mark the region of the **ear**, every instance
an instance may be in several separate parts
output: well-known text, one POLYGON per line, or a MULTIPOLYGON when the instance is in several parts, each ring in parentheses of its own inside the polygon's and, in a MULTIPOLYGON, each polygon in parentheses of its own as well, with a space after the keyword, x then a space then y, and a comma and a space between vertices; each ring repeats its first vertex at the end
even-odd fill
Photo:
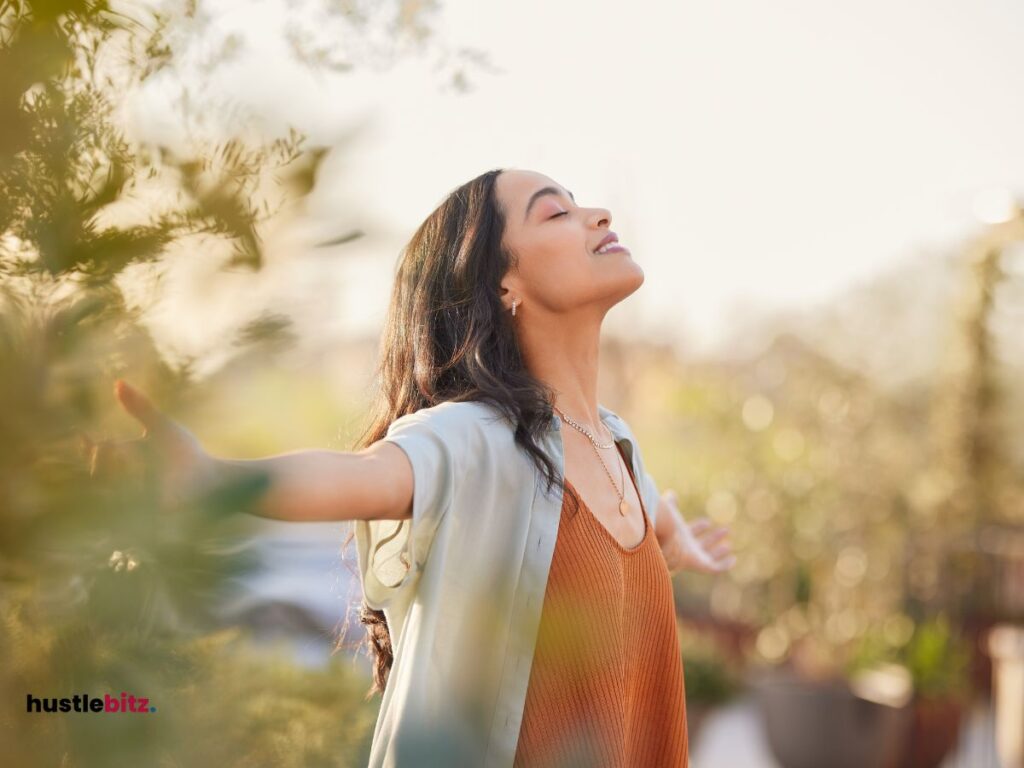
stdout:
POLYGON ((517 299, 520 304, 522 301, 522 295, 514 279, 507 277, 501 281, 499 288, 499 294, 505 309, 511 311, 513 297, 517 299))

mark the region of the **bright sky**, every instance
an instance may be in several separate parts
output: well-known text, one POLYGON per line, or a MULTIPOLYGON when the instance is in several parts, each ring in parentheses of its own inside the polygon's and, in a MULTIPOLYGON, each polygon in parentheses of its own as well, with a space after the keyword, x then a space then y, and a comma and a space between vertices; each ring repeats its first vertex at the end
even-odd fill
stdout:
MULTIPOLYGON (((221 1, 213 29, 243 29, 254 55, 218 73, 210 89, 251 105, 273 126, 289 120, 316 140, 333 136, 346 126, 364 123, 369 129, 325 165, 314 230, 325 237, 357 226, 373 235, 324 257, 292 258, 262 278, 284 286, 294 304, 324 313, 307 318, 323 333, 375 330, 381 324, 399 248, 448 190, 491 167, 512 166, 542 171, 571 189, 580 203, 610 207, 614 229, 647 274, 643 288, 610 314, 606 324, 625 333, 677 336, 704 348, 721 338, 734 320, 756 308, 813 304, 928 247, 956 245, 978 225, 973 211, 979 192, 1006 187, 1024 192, 1024 45, 1024 6, 1015 0, 859 0, 846 2, 730 0, 634 3, 445 0, 434 25, 444 46, 481 48, 500 72, 471 74, 472 93, 444 90, 425 60, 409 60, 389 72, 315 77, 288 62, 279 29, 312 3, 221 1)), ((139 116, 144 131, 161 131, 156 90, 139 116)), ((197 303, 196 338, 209 338, 210 324, 197 303)), ((252 299, 252 290, 226 290, 225 295, 252 299)))

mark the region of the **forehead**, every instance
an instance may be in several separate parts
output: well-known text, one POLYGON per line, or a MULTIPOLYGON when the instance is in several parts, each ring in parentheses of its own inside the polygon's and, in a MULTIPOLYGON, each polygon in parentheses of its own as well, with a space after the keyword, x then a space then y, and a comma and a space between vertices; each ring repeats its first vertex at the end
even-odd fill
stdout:
POLYGON ((564 190, 563 186, 548 176, 537 172, 524 170, 506 170, 497 177, 496 192, 508 211, 521 214, 525 207, 530 196, 539 189, 550 186, 564 190))

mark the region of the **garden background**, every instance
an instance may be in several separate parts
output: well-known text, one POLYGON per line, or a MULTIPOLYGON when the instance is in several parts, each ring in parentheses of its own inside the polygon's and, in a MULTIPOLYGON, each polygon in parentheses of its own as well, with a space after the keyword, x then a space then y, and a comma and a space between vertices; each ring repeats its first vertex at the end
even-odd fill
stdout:
POLYGON ((488 3, 388 1, 100 3, 54 0, 0 4, 0 652, 0 729, 10 765, 362 766, 380 699, 368 699, 369 661, 356 611, 359 597, 347 524, 283 524, 236 514, 259 487, 236 486, 177 517, 165 515, 151 485, 89 461, 89 439, 136 437, 138 430, 113 400, 113 380, 127 378, 218 454, 252 458, 308 447, 349 450, 362 430, 390 282, 402 242, 449 189, 490 167, 525 167, 554 176, 583 202, 611 208, 614 228, 646 272, 645 286, 606 319, 600 400, 631 422, 659 487, 677 489, 682 513, 728 525, 738 564, 726 574, 674 577, 694 766, 736 765, 738 743, 747 765, 1024 765, 1024 652, 1024 200, 1022 7, 1010 2, 811 3, 488 3), (124 691, 145 695, 159 707, 152 718, 25 713, 25 698, 124 691))

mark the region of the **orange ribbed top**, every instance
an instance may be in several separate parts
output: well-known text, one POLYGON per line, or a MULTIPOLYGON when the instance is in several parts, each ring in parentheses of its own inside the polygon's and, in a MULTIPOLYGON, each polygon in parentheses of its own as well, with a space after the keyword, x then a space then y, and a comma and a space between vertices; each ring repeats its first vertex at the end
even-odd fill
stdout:
MULTIPOLYGON (((632 550, 622 546, 581 500, 579 512, 567 515, 570 483, 566 481, 566 493, 548 580, 515 761, 516 768, 567 766, 687 768, 688 748, 683 673, 670 574, 644 508, 644 538, 632 550)), ((635 482, 629 462, 625 461, 631 480, 635 482)))

